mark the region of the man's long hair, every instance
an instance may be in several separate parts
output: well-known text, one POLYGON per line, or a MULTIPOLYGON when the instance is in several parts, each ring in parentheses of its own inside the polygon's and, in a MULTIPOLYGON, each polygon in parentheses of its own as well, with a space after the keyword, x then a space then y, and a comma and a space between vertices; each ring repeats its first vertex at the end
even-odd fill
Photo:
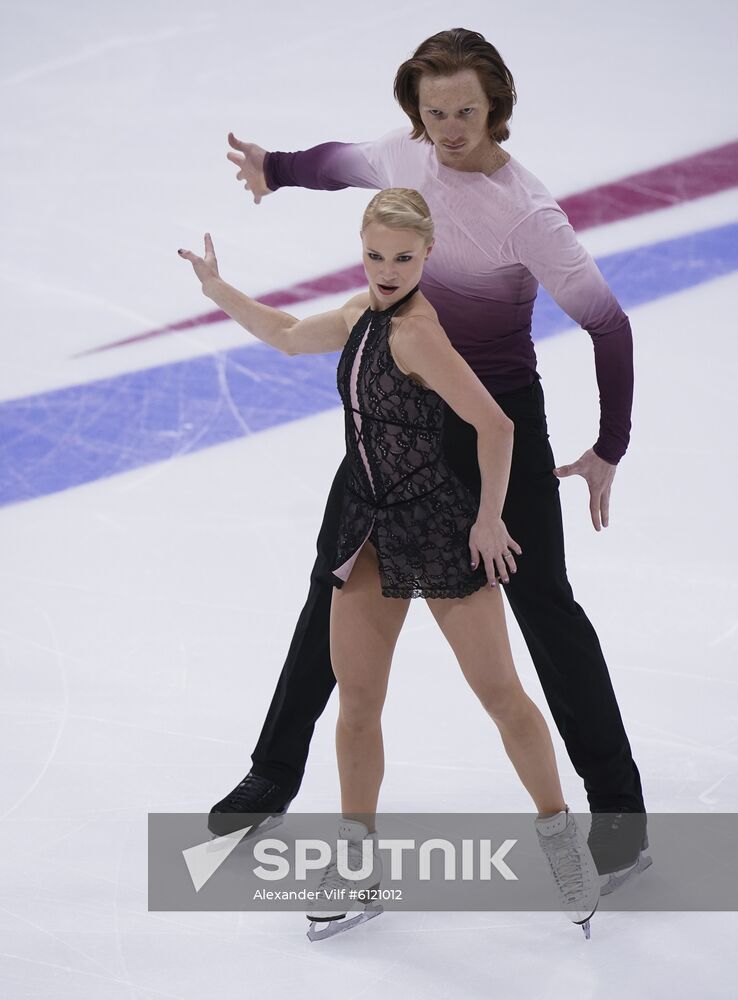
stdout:
POLYGON ((513 77, 496 48, 478 32, 460 28, 440 32, 428 38, 419 45, 414 54, 399 67, 394 82, 394 96, 413 124, 412 138, 431 142, 419 114, 418 87, 420 77, 425 74, 437 77, 451 75, 462 70, 470 69, 476 72, 490 105, 488 124, 490 139, 501 143, 510 137, 508 123, 517 98, 513 77))

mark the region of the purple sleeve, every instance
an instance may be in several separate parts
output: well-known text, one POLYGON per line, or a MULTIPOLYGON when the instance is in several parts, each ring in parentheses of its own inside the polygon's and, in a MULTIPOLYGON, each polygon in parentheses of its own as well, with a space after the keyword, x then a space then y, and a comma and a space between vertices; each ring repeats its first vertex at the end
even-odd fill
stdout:
POLYGON ((595 262, 579 242, 563 211, 557 206, 548 206, 532 213, 507 237, 508 252, 528 269, 564 311, 589 333, 593 343, 595 366, 600 402, 599 436, 593 447, 599 458, 616 465, 626 452, 630 437, 633 394, 633 347, 630 323, 605 281, 595 262))
POLYGON ((326 142, 304 151, 290 152, 268 152, 265 158, 264 171, 266 184, 273 192, 286 185, 321 190, 336 190, 348 187, 372 188, 380 189, 386 186, 386 172, 382 162, 380 141, 376 143, 368 142, 358 144, 334 142, 326 142))

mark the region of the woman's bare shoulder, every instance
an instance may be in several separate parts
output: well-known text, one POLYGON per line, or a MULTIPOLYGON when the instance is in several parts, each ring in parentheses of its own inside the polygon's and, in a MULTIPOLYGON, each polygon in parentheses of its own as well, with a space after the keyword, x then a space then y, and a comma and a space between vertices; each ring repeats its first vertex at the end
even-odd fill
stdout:
POLYGON ((399 339, 404 340, 424 335, 437 335, 445 337, 445 332, 439 321, 437 313, 428 302, 424 304, 419 303, 417 307, 400 317, 396 317, 393 322, 393 326, 397 332, 402 334, 399 339))
POLYGON ((350 308, 362 307, 365 309, 369 307, 370 303, 370 294, 368 290, 361 291, 355 295, 345 303, 344 308, 350 308))
POLYGON ((405 315, 393 318, 393 329, 388 340, 389 347, 398 369, 427 389, 427 383, 413 369, 413 352, 422 349, 423 338, 438 336, 447 339, 444 331, 439 322, 436 311, 424 297, 412 303, 412 307, 405 315), (405 350, 405 358, 403 358, 403 346, 405 350))
POLYGON ((341 308, 342 313, 348 329, 351 330, 357 321, 370 305, 370 299, 369 290, 358 293, 346 302, 341 308))
POLYGON ((415 322, 407 323, 408 320, 417 321, 422 320, 428 323, 434 323, 440 326, 437 313, 435 309, 423 294, 420 292, 415 295, 406 308, 407 311, 402 311, 401 315, 395 317, 394 322, 398 324, 401 322, 405 325, 412 326, 416 326, 415 322))

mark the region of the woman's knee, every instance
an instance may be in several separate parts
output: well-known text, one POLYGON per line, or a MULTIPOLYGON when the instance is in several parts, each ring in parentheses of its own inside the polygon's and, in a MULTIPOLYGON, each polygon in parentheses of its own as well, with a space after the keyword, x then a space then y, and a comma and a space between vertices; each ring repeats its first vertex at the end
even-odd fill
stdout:
POLYGON ((512 724, 524 715, 528 706, 528 699, 517 677, 507 682, 493 684, 478 692, 478 696, 484 708, 496 723, 512 724))
POLYGON ((359 690, 353 690, 349 692, 339 690, 339 720, 342 725, 356 734, 362 733, 374 728, 380 724, 384 700, 384 695, 380 696, 374 692, 368 694, 359 690))

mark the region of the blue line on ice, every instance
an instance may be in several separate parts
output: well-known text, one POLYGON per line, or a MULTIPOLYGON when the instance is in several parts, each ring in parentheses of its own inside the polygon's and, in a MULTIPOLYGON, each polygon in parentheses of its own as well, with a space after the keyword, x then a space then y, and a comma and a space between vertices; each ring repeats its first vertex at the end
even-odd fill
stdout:
MULTIPOLYGON (((340 402, 334 381, 338 354, 288 357, 262 344, 251 344, 226 351, 0 403, 0 506, 21 502, 205 448, 336 407, 340 402)), ((738 269, 738 224, 729 224, 599 258, 600 269, 626 311, 738 269)), ((572 322, 541 288, 535 307, 533 333, 536 341, 572 328, 572 322)))

